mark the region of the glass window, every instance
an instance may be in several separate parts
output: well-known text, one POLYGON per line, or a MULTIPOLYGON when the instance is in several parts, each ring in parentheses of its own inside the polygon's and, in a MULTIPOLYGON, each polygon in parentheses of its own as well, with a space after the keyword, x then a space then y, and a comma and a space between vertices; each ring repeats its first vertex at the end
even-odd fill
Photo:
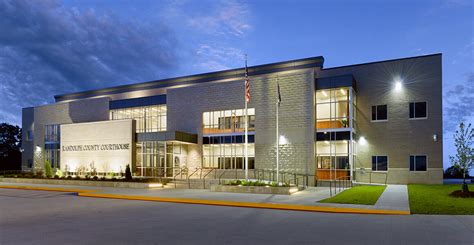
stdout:
POLYGON ((409 105, 409 118, 413 119, 414 118, 426 118, 427 116, 427 103, 425 102, 411 102, 409 105))
POLYGON ((427 169, 427 159, 426 155, 411 155, 410 158, 410 171, 426 171, 427 169))
POLYGON ((372 156, 372 170, 375 171, 387 171, 388 169, 388 156, 372 156))
POLYGON ((27 141, 32 141, 33 139, 33 131, 32 130, 28 130, 27 133, 27 138, 26 136, 27 141))
POLYGON ((388 119, 387 110, 387 105, 374 105, 376 106, 372 106, 372 119, 373 121, 386 120, 388 119))
MULTIPOLYGON (((203 112, 203 134, 231 133, 238 132, 244 132, 245 126, 245 113, 243 109, 239 109, 235 110, 218 111, 210 112, 203 112)), ((255 125, 255 112, 254 108, 248 108, 248 130, 253 132, 255 125)))
POLYGON ((136 120, 136 132, 151 132, 166 131, 166 105, 156 105, 150 106, 129 108, 115 109, 110 111, 110 120, 132 119, 136 120))
POLYGON ((349 88, 340 88, 334 89, 320 90, 316 91, 316 102, 315 106, 316 114, 316 129, 342 128, 350 127, 350 107, 351 109, 350 100, 350 93, 349 88))

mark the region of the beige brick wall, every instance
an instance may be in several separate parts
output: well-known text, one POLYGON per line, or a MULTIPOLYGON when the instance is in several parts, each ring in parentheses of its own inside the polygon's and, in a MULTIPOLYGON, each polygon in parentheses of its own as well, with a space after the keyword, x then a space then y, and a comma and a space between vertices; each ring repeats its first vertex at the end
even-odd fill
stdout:
POLYGON ((367 145, 357 145, 356 169, 365 168, 367 172, 371 170, 371 155, 387 155, 389 160, 388 183, 442 183, 443 158, 442 115, 442 92, 441 55, 431 56, 354 66, 324 70, 320 76, 333 76, 343 74, 353 74, 356 80, 357 86, 356 130, 358 136, 364 136, 367 140, 367 145), (409 120, 409 102, 427 101, 428 119, 416 120, 409 120), (428 155, 428 171, 419 173, 409 172, 409 157, 413 154, 428 155), (371 122, 371 105, 388 104, 388 122, 371 122), (398 76, 403 82, 402 90, 397 92, 394 88, 394 81, 398 76), (434 143, 433 134, 438 134, 438 141, 434 143))

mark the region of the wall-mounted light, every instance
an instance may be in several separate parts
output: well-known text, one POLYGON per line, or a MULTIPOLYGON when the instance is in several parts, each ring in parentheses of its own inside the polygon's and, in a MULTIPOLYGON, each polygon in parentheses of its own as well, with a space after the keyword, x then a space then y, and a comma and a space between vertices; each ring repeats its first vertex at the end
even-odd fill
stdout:
POLYGON ((359 144, 364 145, 368 144, 367 143, 367 141, 364 136, 361 136, 359 139, 359 144))
POLYGON ((280 135, 279 140, 279 144, 281 145, 288 144, 288 141, 286 137, 282 135, 280 135))
POLYGON ((41 151, 41 148, 38 144, 35 149, 37 152, 41 151))
POLYGON ((436 142, 438 141, 438 135, 437 134, 433 134, 433 141, 436 142))
POLYGON ((394 80, 396 81, 395 82, 394 87, 395 91, 401 91, 403 86, 402 81, 402 80, 398 78, 394 80))

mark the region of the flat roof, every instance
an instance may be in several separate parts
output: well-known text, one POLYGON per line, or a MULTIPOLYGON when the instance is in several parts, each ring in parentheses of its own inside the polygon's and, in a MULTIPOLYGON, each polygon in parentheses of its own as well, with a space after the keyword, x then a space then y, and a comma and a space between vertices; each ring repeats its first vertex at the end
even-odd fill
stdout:
MULTIPOLYGON (((57 103, 58 102, 69 100, 83 99, 98 96, 116 94, 141 90, 164 88, 180 85, 194 84, 226 79, 230 79, 243 78, 245 74, 245 67, 240 68, 220 71, 187 76, 178 77, 158 80, 133 84, 112 87, 94 90, 57 95, 54 96, 57 103)), ((248 72, 250 76, 254 75, 259 75, 282 71, 300 69, 314 67, 323 67, 324 59, 322 56, 317 56, 301 59, 299 59, 248 67, 248 72)))

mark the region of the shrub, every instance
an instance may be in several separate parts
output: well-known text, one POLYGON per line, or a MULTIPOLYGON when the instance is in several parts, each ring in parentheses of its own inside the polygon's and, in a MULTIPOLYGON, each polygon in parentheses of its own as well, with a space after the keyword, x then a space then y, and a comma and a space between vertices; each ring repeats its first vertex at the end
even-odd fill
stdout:
POLYGON ((125 175, 125 179, 128 181, 132 180, 132 176, 130 168, 130 166, 128 163, 126 166, 125 175))
POLYGON ((61 178, 57 175, 54 175, 55 180, 56 179, 58 179, 61 178))
POLYGON ((64 173, 59 169, 57 169, 55 174, 60 178, 64 176, 64 173))
POLYGON ((72 179, 73 178, 70 174, 69 176, 68 174, 67 179, 72 179))
POLYGON ((100 180, 105 181, 106 179, 106 177, 101 177, 100 180))
POLYGON ((93 180, 98 180, 100 178, 97 176, 92 177, 93 180))
POLYGON ((50 163, 49 160, 46 160, 44 164, 44 168, 45 172, 44 173, 45 177, 50 178, 53 176, 53 171, 50 163))

